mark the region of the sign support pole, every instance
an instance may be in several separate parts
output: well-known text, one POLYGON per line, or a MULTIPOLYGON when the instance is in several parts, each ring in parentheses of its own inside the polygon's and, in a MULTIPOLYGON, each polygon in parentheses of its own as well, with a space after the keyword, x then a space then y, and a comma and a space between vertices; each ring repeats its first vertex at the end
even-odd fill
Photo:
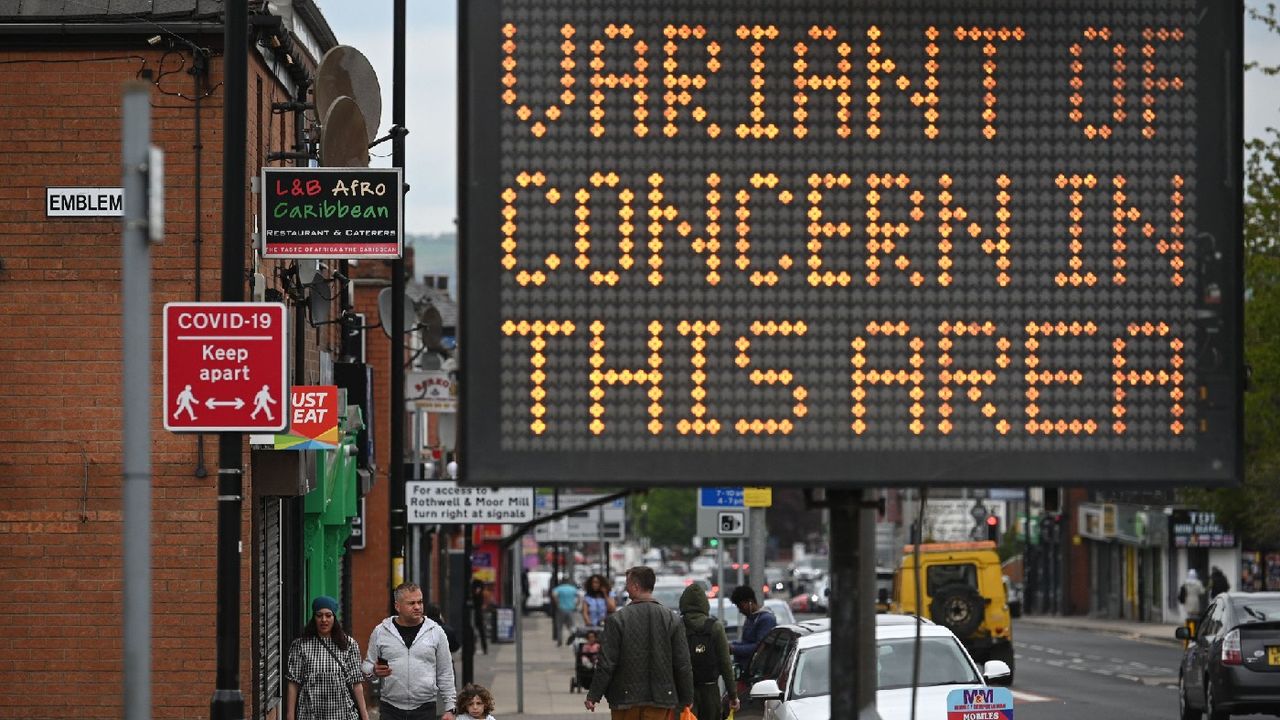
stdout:
MULTIPOLYGON (((224 88, 221 293, 222 301, 242 302, 245 294, 245 246, 247 113, 248 65, 247 57, 248 13, 247 0, 231 0, 225 6, 224 57, 224 88)), ((239 685, 239 665, 241 565, 242 459, 242 435, 236 432, 221 432, 219 436, 219 451, 217 533, 216 685, 211 704, 211 719, 216 720, 239 720, 244 717, 244 701, 239 685)))
POLYGON ((151 531, 152 481, 150 425, 152 388, 150 379, 151 333, 151 260, 145 223, 147 215, 147 161, 151 132, 148 82, 141 80, 126 84, 123 103, 124 218, 122 244, 123 368, 123 466, 124 658, 124 707, 127 720, 144 720, 151 717, 151 604, 151 531))
POLYGON ((876 505, 871 490, 829 490, 831 521, 831 562, 832 580, 830 609, 833 647, 830 667, 832 692, 831 708, 857 708, 857 720, 880 720, 875 703, 876 678, 875 663, 875 511, 876 505))
MULTIPOLYGON (((389 500, 389 519, 390 591, 404 580, 404 562, 406 538, 406 516, 404 474, 405 360, 404 330, 405 264, 402 258, 390 261, 392 297, 389 370, 390 382, 389 500)), ((406 0, 395 0, 393 14, 393 126, 403 129, 405 121, 405 54, 406 0)), ((397 131, 392 138, 394 167, 405 168, 405 150, 404 131, 397 131)), ((395 191, 404 194, 403 178, 402 185, 395 191)))

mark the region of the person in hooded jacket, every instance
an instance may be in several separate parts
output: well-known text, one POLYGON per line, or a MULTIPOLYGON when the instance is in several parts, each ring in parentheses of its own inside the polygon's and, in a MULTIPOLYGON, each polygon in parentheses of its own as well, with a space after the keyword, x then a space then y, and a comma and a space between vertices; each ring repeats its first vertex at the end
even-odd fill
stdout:
POLYGON ((370 637, 366 658, 362 665, 364 675, 382 677, 380 699, 381 720, 455 720, 456 687, 448 638, 440 625, 425 616, 422 589, 415 583, 402 583, 394 592, 396 615, 387 618, 375 627, 370 637))
POLYGON ((734 711, 739 708, 731 654, 725 628, 719 620, 710 618, 710 607, 704 590, 696 583, 687 586, 678 603, 686 635, 690 642, 691 665, 694 669, 694 699, 692 710, 698 720, 722 720, 722 699, 719 681, 698 677, 699 664, 705 667, 710 663, 700 663, 698 656, 703 652, 710 652, 716 655, 715 665, 718 669, 717 676, 727 690, 730 706, 734 711), (705 637, 710 619, 710 647, 700 648, 700 640, 705 637))

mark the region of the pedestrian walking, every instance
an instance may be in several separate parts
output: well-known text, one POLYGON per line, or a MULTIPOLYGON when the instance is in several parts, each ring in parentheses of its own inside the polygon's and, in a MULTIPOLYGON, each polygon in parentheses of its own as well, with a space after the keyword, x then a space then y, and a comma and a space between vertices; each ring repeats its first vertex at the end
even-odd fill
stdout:
POLYGON ((488 595, 484 581, 479 578, 473 578, 471 585, 470 600, 472 615, 472 623, 482 654, 487 654, 487 643, 488 639, 486 631, 485 616, 489 604, 488 595))
POLYGON ((731 643, 731 650, 736 664, 744 673, 749 666, 751 658, 762 639, 777 625, 776 616, 769 610, 762 607, 752 587, 748 585, 740 585, 731 592, 730 599, 745 619, 743 625, 739 641, 731 643))
POLYGON ((372 632, 366 657, 362 667, 365 675, 382 678, 381 694, 379 706, 381 720, 436 720, 438 715, 444 720, 454 720, 456 690, 452 659, 446 634, 441 626, 425 616, 422 589, 415 583, 404 583, 396 588, 394 595, 396 614, 383 620, 372 632))
POLYGON ((556 612, 554 627, 557 646, 562 645, 562 639, 566 631, 571 639, 578 607, 578 588, 566 577, 551 590, 552 599, 555 604, 556 612))
POLYGON ((710 616, 710 607, 704 590, 696 583, 686 588, 678 602, 689 651, 694 691, 693 713, 698 720, 721 720, 725 701, 735 712, 739 707, 732 659, 724 626, 718 619, 710 616), (721 682, 726 691, 723 696, 721 690, 721 682))
POLYGON ((287 660, 286 720, 369 720, 364 698, 358 643, 347 635, 337 617, 338 605, 333 597, 319 596, 312 601, 313 614, 300 637, 291 643, 287 660))
POLYGON ((1188 570, 1186 579, 1179 589, 1178 600, 1182 607, 1187 624, 1194 632, 1194 624, 1199 618, 1205 606, 1203 599, 1205 589, 1198 577, 1197 571, 1193 568, 1188 570))
POLYGON ((1210 575, 1209 586, 1209 596, 1211 600, 1218 595, 1230 590, 1230 584, 1225 575, 1220 568, 1216 566, 1212 566, 1210 575))
POLYGON ((482 685, 469 683, 463 687, 458 696, 458 707, 466 716, 475 720, 496 720, 492 714, 495 708, 495 701, 490 691, 482 685))
POLYGON ((584 706, 593 713, 602 698, 608 700, 612 720, 671 720, 676 710, 693 704, 693 681, 687 641, 679 618, 652 597, 656 576, 651 568, 637 565, 626 572, 626 588, 632 602, 605 618, 600 657, 584 706))
POLYGON ((594 574, 587 579, 582 600, 582 616, 585 626, 601 627, 607 615, 616 611, 616 602, 607 591, 606 581, 602 575, 594 574))

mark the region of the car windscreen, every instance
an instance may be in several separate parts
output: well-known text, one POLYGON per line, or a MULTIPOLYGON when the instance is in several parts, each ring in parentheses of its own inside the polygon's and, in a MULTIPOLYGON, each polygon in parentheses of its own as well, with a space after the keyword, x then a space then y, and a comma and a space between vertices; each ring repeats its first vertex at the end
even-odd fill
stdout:
POLYGON ((830 645, 825 645, 802 650, 797 659, 792 681, 792 692, 791 697, 796 699, 830 694, 830 645))
MULTIPOLYGON (((921 642, 921 661, 919 671, 919 683, 920 687, 955 684, 983 684, 982 680, 975 671, 958 642, 952 637, 922 637, 921 642)), ((877 641, 877 689, 891 689, 911 686, 913 674, 915 637, 897 639, 882 639, 877 641)))
POLYGON ((1270 598, 1256 598, 1249 597, 1237 599, 1232 603, 1238 620, 1241 624, 1259 622, 1280 622, 1280 597, 1270 598))

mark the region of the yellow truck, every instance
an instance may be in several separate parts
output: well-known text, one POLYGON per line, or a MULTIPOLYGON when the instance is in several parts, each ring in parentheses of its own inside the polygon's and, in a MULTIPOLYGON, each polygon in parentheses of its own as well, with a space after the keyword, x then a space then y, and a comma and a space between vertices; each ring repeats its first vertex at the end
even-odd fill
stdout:
POLYGON ((1008 606, 1001 565, 994 541, 927 543, 920 546, 919 568, 916 562, 915 546, 905 546, 902 560, 894 575, 890 608, 892 612, 918 614, 950 629, 962 642, 976 661, 1001 660, 1014 670, 1011 614, 1008 606), (920 598, 917 606, 917 584, 922 575, 924 580, 919 589, 920 598))

